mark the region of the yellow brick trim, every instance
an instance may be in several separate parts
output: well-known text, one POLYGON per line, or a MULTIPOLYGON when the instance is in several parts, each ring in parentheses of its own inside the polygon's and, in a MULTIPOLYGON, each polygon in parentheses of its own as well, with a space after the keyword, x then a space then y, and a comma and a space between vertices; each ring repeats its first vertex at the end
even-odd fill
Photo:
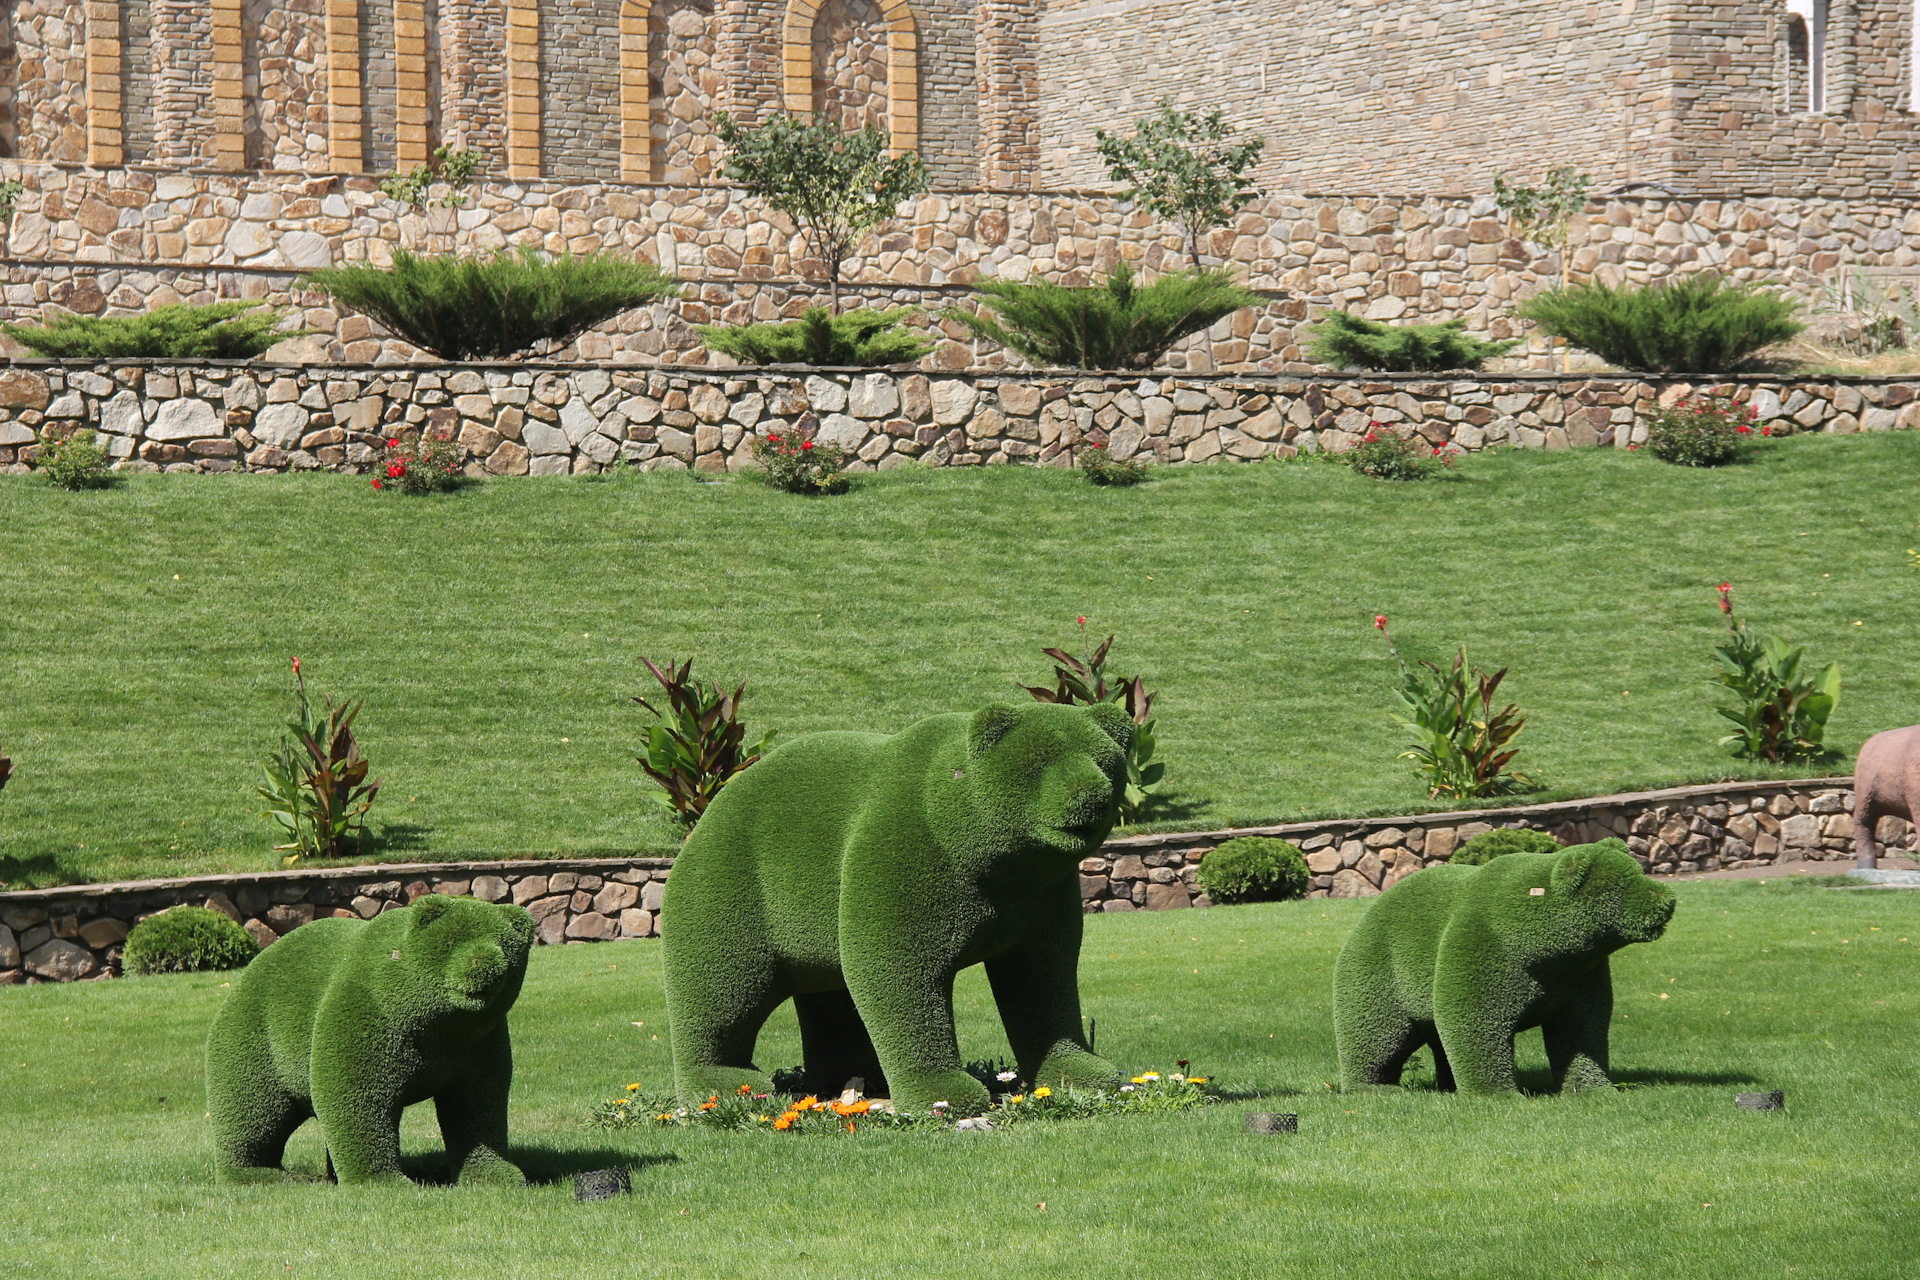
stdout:
MULTIPOLYGON (((907 0, 880 0, 881 13, 888 26, 888 119, 891 153, 896 156, 917 150, 919 110, 918 46, 916 21, 907 0)), ((815 108, 811 41, 820 6, 810 0, 789 0, 783 28, 782 62, 785 109, 793 115, 810 115, 815 108)))
POLYGON ((652 108, 649 79, 651 0, 623 0, 620 12, 621 98, 621 177, 626 182, 643 183, 652 180, 652 108))
POLYGON ((124 163, 124 148, 121 130, 122 86, 120 18, 118 0, 87 0, 85 8, 85 39, 87 66, 86 95, 88 114, 88 164, 98 167, 117 167, 124 163))
POLYGON ((430 119, 427 66, 426 11, 424 0, 394 0, 394 13, 396 81, 396 168, 409 169, 427 162, 430 119))
POLYGON ((243 49, 241 38, 241 0, 211 0, 214 41, 213 74, 213 99, 215 123, 215 167, 227 171, 239 171, 245 168, 243 49))
POLYGON ((361 104, 359 12, 356 0, 328 0, 326 11, 329 158, 333 168, 340 172, 356 173, 362 171, 364 160, 361 104))
POLYGON ((508 177, 513 178, 538 178, 541 172, 540 133, 539 14, 536 0, 507 0, 506 56, 508 177))

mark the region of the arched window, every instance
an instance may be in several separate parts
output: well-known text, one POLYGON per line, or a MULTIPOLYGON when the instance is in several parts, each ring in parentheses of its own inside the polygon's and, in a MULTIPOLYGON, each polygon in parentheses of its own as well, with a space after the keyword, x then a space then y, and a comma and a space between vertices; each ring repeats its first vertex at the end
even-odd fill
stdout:
POLYGON ((1827 88, 1826 50, 1828 21, 1828 0, 1787 0, 1785 21, 1783 93, 1785 110, 1795 113, 1821 112, 1826 110, 1827 88))

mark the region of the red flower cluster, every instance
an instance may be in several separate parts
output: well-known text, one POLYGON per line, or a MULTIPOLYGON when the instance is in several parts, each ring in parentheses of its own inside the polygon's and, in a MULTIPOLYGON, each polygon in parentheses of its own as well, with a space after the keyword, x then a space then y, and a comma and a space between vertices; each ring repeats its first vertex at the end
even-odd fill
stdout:
POLYGON ((1727 615, 1731 615, 1731 582, 1723 582, 1716 588, 1720 610, 1727 615))

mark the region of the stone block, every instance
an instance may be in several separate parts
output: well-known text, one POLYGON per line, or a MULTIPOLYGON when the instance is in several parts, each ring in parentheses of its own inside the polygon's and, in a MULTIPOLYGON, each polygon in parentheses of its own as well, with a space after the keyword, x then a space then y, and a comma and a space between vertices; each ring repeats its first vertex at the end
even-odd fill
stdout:
POLYGON ((631 884, 612 882, 604 885, 594 897, 592 904, 593 910, 606 916, 617 916, 619 912, 634 905, 639 899, 639 889, 631 884))
POLYGON ((163 441, 215 437, 224 434, 220 416, 209 403, 196 399, 173 399, 163 404, 145 431, 149 439, 163 441))
POLYGON ((523 877, 513 885, 512 900, 516 905, 523 905, 545 895, 548 890, 547 876, 539 875, 531 875, 523 877))
POLYGON ((1176 880, 1171 883, 1152 883, 1147 886, 1145 906, 1147 910, 1183 909, 1192 907, 1191 895, 1186 885, 1176 880))
POLYGON ((90 950, 75 942, 64 940, 52 940, 42 944, 25 956, 24 963, 27 972, 46 980, 64 982, 84 979, 98 972, 100 965, 90 950))
POLYGON ((509 884, 499 876, 484 875, 473 878, 471 889, 472 896, 482 901, 497 902, 508 897, 510 892, 509 884))
POLYGON ((596 941, 610 940, 618 935, 618 927, 615 921, 598 912, 591 911, 573 916, 565 927, 565 937, 571 940, 596 941))
MULTIPOLYGON (((129 929, 124 921, 110 917, 92 920, 78 930, 79 940, 91 949, 100 950, 124 942, 129 929)), ((12 967, 1 954, 0 967, 12 967)))
POLYGON ((624 938, 634 938, 652 936, 654 914, 645 910, 630 908, 622 911, 619 916, 619 935, 624 938))
POLYGON ((1382 891, 1365 878, 1357 869, 1347 867, 1334 875, 1329 890, 1329 896, 1336 898, 1356 898, 1376 895, 1382 891))

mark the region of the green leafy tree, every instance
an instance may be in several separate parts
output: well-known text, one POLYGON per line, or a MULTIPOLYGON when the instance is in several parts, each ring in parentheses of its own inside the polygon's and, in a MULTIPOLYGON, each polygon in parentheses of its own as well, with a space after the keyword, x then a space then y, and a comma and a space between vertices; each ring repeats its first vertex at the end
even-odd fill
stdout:
POLYGON ((842 267, 868 233, 895 214, 899 205, 929 190, 929 172, 915 151, 891 156, 888 133, 873 126, 849 133, 837 122, 814 115, 805 120, 777 113, 758 126, 743 127, 724 111, 715 120, 716 129, 729 154, 724 175, 790 218, 800 230, 809 253, 825 265, 833 312, 838 312, 842 267))
POLYGON ((433 151, 430 161, 417 166, 408 174, 393 172, 377 183, 382 193, 397 203, 419 212, 430 206, 457 208, 469 202, 462 189, 471 183, 479 166, 480 154, 470 149, 453 149, 450 144, 444 144, 433 151), (438 197, 431 196, 434 185, 445 185, 446 191, 438 197))
POLYGON ((1194 268, 1200 268, 1199 241, 1213 227, 1227 223, 1248 201, 1262 194, 1248 177, 1264 147, 1264 137, 1235 137, 1220 108, 1204 114, 1177 110, 1169 97, 1158 102, 1158 114, 1138 120, 1131 139, 1096 130, 1097 147, 1113 181, 1128 185, 1121 198, 1139 202, 1158 217, 1181 227, 1194 268))
POLYGON ((1796 302, 1755 282, 1737 283, 1712 273, 1699 273, 1641 287, 1612 287, 1594 282, 1544 290, 1515 308, 1512 313, 1620 368, 1659 373, 1719 373, 1734 369, 1760 349, 1796 336, 1804 326, 1795 320, 1796 302))
POLYGON ((1560 273, 1563 286, 1568 279, 1569 265, 1565 249, 1573 216, 1585 208, 1593 177, 1572 164, 1549 171, 1539 187, 1516 182, 1509 183, 1503 173, 1496 173, 1493 181, 1495 202, 1508 219, 1510 231, 1522 238, 1560 252, 1560 273))

